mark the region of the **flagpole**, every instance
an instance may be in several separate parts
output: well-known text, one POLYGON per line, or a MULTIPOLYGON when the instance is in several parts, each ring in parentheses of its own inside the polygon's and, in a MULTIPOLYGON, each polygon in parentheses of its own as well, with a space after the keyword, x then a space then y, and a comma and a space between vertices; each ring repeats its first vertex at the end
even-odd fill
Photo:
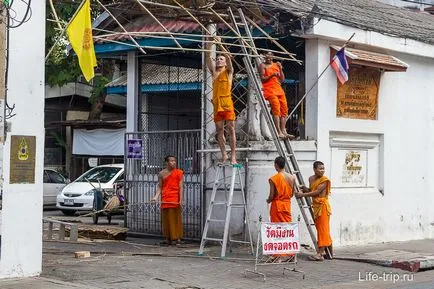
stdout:
MULTIPOLYGON (((63 35, 66 31, 69 26, 76 16, 87 0, 83 0, 79 6, 78 8, 73 15, 70 20, 61 32, 59 36, 63 35)), ((58 43, 60 38, 58 38, 50 49, 45 58, 45 63, 48 59, 48 58, 51 54, 54 49, 58 43)))
MULTIPOLYGON (((292 116, 297 109, 313 88, 317 85, 319 81, 322 76, 330 66, 331 64, 331 62, 330 61, 326 67, 325 67, 316 80, 309 90, 307 91, 293 109, 288 116, 288 119, 292 116)), ((351 36, 343 45, 339 50, 340 50, 346 47, 354 36, 355 36, 355 34, 354 32, 351 36)))

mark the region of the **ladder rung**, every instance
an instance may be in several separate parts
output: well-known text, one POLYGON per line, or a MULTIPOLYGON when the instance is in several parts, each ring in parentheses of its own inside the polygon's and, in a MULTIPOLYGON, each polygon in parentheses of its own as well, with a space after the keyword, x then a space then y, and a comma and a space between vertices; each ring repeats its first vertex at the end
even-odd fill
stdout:
POLYGON ((225 220, 217 219, 209 219, 208 222, 225 222, 225 220))
POLYGON ((232 204, 231 207, 240 208, 244 208, 244 204, 232 204))
POLYGON ((212 202, 212 205, 227 205, 227 202, 212 202))
POLYGON ((250 244, 250 242, 248 241, 234 240, 230 240, 230 242, 235 243, 239 243, 250 244))
POLYGON ((223 240, 224 239, 212 238, 206 237, 202 239, 204 240, 215 241, 222 242, 223 240))

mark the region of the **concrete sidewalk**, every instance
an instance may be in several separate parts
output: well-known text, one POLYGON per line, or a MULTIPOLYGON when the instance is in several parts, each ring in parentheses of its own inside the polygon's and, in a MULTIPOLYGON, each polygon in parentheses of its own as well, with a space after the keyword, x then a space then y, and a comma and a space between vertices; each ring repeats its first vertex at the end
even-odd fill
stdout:
MULTIPOLYGON (((288 272, 283 275, 281 266, 262 267, 259 270, 267 275, 265 283, 261 277, 249 274, 245 278, 245 269, 254 269, 254 259, 245 248, 234 248, 233 252, 226 259, 212 258, 218 255, 220 247, 207 247, 204 257, 197 257, 198 243, 186 244, 181 247, 159 247, 156 239, 129 239, 125 242, 119 241, 80 242, 75 244, 55 242, 44 242, 44 250, 43 271, 40 277, 11 280, 0 280, 0 288, 12 289, 97 288, 111 289, 118 288, 158 288, 167 289, 210 288, 217 289, 232 288, 346 288, 434 288, 434 270, 413 273, 394 268, 386 268, 373 264, 336 259, 331 261, 317 262, 307 261, 307 251, 300 255, 297 268, 307 273, 304 280, 300 273, 288 272), (91 257, 86 259, 75 259, 73 252, 80 250, 91 251, 91 257)), ((434 253, 434 240, 415 241, 352 247, 337 248, 335 256, 356 257, 362 254, 371 254, 375 256, 376 252, 388 250, 406 251, 414 253, 434 253)))

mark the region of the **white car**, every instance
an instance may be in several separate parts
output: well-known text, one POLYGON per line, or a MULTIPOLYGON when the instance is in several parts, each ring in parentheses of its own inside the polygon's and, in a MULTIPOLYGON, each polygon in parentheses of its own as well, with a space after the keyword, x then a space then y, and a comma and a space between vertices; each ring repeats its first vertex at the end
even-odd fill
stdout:
POLYGON ((43 176, 43 206, 56 206, 56 197, 68 183, 69 181, 56 171, 51 169, 44 169, 43 176))
POLYGON ((95 188, 101 188, 107 191, 113 190, 113 184, 117 181, 123 179, 124 171, 124 164, 113 164, 111 165, 103 165, 92 168, 83 174, 73 182, 67 185, 57 197, 56 207, 62 211, 66 215, 74 215, 78 211, 89 211, 93 209, 93 205, 95 188))

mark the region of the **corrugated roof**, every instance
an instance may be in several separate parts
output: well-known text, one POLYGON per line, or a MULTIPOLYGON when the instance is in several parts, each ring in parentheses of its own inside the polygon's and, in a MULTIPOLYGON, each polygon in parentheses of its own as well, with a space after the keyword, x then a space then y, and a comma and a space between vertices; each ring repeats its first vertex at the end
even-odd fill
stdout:
MULTIPOLYGON (((154 19, 147 15, 144 15, 131 21, 124 25, 125 29, 130 33, 138 33, 135 35, 135 39, 141 39, 147 36, 140 35, 140 32, 166 32, 154 19)), ((171 32, 176 33, 201 34, 201 28, 199 24, 193 21, 180 20, 176 19, 166 19, 162 18, 158 20, 171 32)), ((120 41, 131 40, 127 34, 120 34, 114 35, 104 36, 104 39, 99 39, 96 40, 97 43, 102 43, 105 39, 109 40, 120 41)), ((121 32, 122 30, 117 27, 114 31, 121 32)))
MULTIPOLYGON (((409 65, 395 57, 387 54, 380 53, 363 50, 351 48, 345 48, 345 53, 348 58, 350 63, 376 67, 382 68, 388 71, 406 71, 409 65)), ((334 50, 338 50, 340 48, 336 46, 331 46, 334 50)))
POLYGON ((428 43, 434 44, 434 16, 423 12, 418 12, 407 9, 394 6, 371 0, 272 0, 281 4, 281 9, 298 16, 305 17, 311 15, 319 18, 370 31, 375 31, 387 35, 404 38, 408 38, 428 43))
MULTIPOLYGON (((145 64, 141 66, 142 71, 141 72, 142 77, 141 80, 141 85, 164 84, 189 83, 202 82, 202 69, 191 68, 185 67, 180 67, 163 65, 155 64, 145 64)), ((106 85, 106 87, 110 87, 127 86, 127 76, 125 75, 114 80, 106 85)))

